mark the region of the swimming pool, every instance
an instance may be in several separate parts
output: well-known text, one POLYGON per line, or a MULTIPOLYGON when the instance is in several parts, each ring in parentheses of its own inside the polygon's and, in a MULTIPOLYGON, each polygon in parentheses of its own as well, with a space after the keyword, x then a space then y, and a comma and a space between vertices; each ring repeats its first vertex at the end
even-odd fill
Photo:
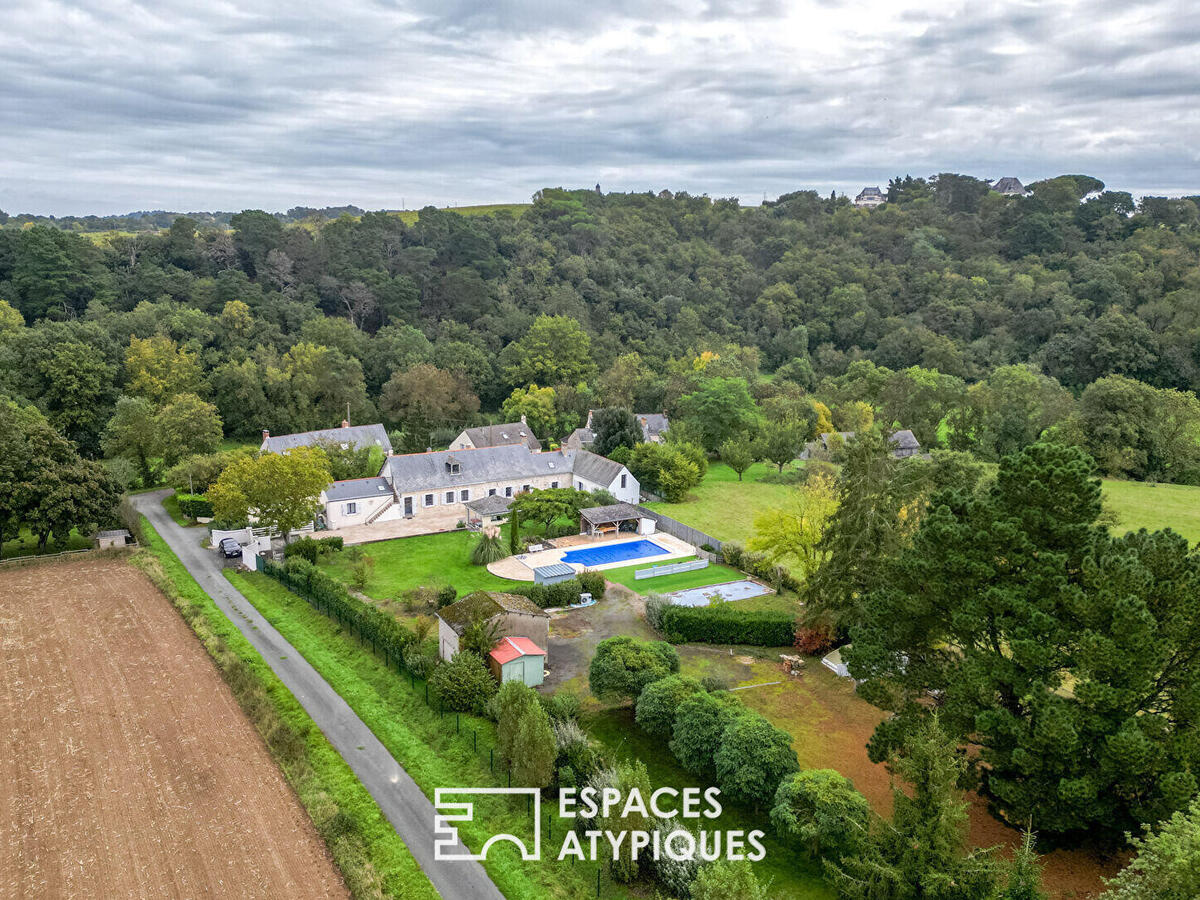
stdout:
POLYGON ((741 600, 770 593, 770 589, 753 581, 743 580, 674 592, 668 595, 673 604, 694 607, 708 605, 714 594, 722 601, 741 600))
POLYGON ((602 545, 566 551, 561 560, 566 563, 575 563, 587 566, 593 566, 646 557, 663 555, 672 552, 653 541, 647 540, 639 540, 621 543, 602 545))

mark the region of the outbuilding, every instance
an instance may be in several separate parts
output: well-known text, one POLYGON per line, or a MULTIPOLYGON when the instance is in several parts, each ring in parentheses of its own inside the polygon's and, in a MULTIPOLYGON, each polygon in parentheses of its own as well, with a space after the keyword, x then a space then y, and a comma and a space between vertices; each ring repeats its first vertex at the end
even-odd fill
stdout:
POLYGON ((641 534, 654 534, 656 524, 655 520, 641 512, 638 508, 628 503, 618 503, 612 505, 580 509, 580 533, 595 536, 605 534, 616 534, 622 531, 641 534))
POLYGON ((125 547, 132 542, 132 537, 130 532, 125 529, 99 531, 94 538, 98 549, 106 549, 116 547, 125 547))
POLYGON ((531 688, 543 684, 546 659, 546 652, 527 638, 510 636, 501 639, 489 654, 488 664, 493 676, 501 683, 518 680, 531 688))
POLYGON ((822 664, 839 676, 847 678, 851 677, 849 670, 842 658, 839 648, 832 651, 821 659, 822 664))

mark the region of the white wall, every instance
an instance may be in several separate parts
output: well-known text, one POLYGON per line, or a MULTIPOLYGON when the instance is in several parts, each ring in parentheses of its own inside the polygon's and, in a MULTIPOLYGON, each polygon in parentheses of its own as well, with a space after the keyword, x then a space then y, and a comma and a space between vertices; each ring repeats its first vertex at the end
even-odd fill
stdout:
POLYGON ((326 527, 331 530, 354 525, 362 525, 374 513, 383 507, 392 497, 391 492, 384 492, 376 496, 351 500, 325 501, 325 509, 326 527), (356 503, 356 512, 352 514, 345 511, 348 503, 356 503))

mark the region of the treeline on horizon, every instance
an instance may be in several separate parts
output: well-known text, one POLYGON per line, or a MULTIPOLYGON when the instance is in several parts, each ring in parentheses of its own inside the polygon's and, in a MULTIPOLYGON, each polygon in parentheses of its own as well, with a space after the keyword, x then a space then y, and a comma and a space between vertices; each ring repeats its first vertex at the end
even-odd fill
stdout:
POLYGON ((87 456, 97 456, 120 396, 142 397, 161 409, 178 395, 194 395, 216 407, 225 437, 251 438, 264 428, 280 433, 383 419, 417 450, 469 422, 527 411, 544 441, 561 439, 596 406, 668 412, 711 452, 731 433, 716 418, 738 430, 806 398, 833 411, 813 427, 862 424, 864 403, 884 425, 911 428, 926 447, 940 444, 995 459, 1044 435, 1086 447, 1106 474, 1200 483, 1200 405, 1200 205, 1195 198, 1133 198, 1086 176, 1062 176, 1033 184, 1027 197, 1004 197, 969 175, 942 174, 930 179, 899 177, 889 184, 886 206, 855 209, 846 198, 799 191, 754 208, 684 193, 620 194, 546 188, 524 213, 471 216, 426 207, 411 226, 392 214, 349 209, 334 219, 303 211, 299 223, 254 209, 231 215, 226 224, 175 215, 163 231, 111 236, 101 244, 60 228, 34 224, 0 228, 0 392, 37 409, 87 456))

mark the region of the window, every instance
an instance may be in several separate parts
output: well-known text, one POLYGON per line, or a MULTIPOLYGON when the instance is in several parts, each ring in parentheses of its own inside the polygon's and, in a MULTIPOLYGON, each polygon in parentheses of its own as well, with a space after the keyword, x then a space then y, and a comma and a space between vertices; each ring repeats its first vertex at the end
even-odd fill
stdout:
POLYGON ((620 480, 620 484, 621 488, 627 488, 627 475, 622 473, 620 480))
POLYGON ((353 502, 345 503, 344 512, 348 515, 353 515, 357 513, 357 503, 353 502))
POLYGON ((488 489, 488 496, 492 496, 496 495, 497 492, 495 488, 490 488, 492 489, 488 489))
POLYGON ((505 497, 512 497, 513 490, 511 486, 507 486, 505 489, 505 497))
POLYGON ((430 507, 434 505, 434 494, 430 493, 424 495, 424 507, 430 507))
POLYGON ((556 489, 559 488, 559 482, 557 481, 552 481, 550 485, 552 489, 556 489))
POLYGON ((526 484, 522 486, 522 491, 524 492, 528 492, 532 489, 530 484, 526 484))
POLYGON ((450 504, 454 502, 454 491, 447 491, 445 494, 445 503, 450 504))
POLYGON ((465 489, 460 491, 460 501, 464 502, 468 501, 470 496, 469 490, 465 489))
POLYGON ((584 489, 582 481, 577 481, 577 489, 582 491, 584 489))

